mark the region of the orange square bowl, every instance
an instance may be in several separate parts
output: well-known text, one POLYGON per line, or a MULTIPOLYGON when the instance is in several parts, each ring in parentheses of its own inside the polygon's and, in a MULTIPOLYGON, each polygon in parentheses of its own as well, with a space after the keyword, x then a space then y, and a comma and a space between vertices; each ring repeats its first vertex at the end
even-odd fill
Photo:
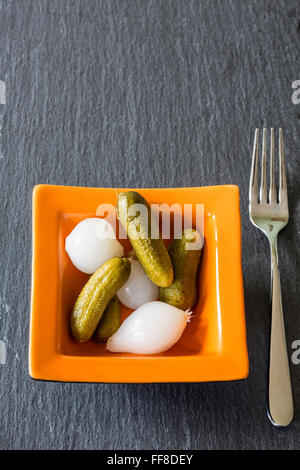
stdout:
MULTIPOLYGON (((69 335, 69 316, 75 301, 88 276, 80 272, 73 266, 64 249, 64 239, 81 219, 96 216, 97 207, 102 203, 116 204, 118 193, 127 189, 70 187, 49 185, 37 185, 33 192, 33 252, 29 360, 29 375, 35 379, 80 382, 193 382, 234 380, 246 378, 248 374, 248 367, 241 258, 241 234, 238 187, 233 185, 204 187, 148 189, 137 189, 150 204, 203 204, 204 208, 204 230, 205 242, 198 282, 198 301, 191 320, 179 342, 169 350, 161 354, 142 356, 124 353, 110 353, 103 344, 91 342, 77 344, 69 335)), ((130 249, 129 241, 124 240, 125 253, 130 249)), ((130 313, 129 309, 122 307, 123 318, 130 313)))

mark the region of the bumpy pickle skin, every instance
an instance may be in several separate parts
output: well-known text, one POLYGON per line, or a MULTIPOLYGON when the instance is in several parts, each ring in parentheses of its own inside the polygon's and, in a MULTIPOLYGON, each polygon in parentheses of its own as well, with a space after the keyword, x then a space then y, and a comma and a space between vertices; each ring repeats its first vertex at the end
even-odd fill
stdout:
POLYGON ((173 269, 170 257, 156 225, 156 221, 151 219, 151 208, 145 199, 138 193, 134 191, 130 191, 119 194, 117 205, 117 212, 119 220, 126 231, 137 258, 150 280, 156 285, 167 287, 173 282, 173 269), (156 233, 158 238, 151 238, 151 233, 156 233), (141 211, 134 209, 140 207, 141 211))
POLYGON ((118 299, 115 295, 107 306, 102 317, 94 335, 94 340, 98 342, 104 342, 117 331, 121 323, 120 304, 118 299))
POLYGON ((160 300, 183 310, 192 309, 195 305, 197 301, 197 288, 196 283, 197 277, 197 273, 202 253, 203 247, 202 239, 200 238, 200 234, 193 229, 187 229, 183 231, 181 239, 174 239, 169 247, 169 254, 172 261, 174 272, 174 279, 172 284, 166 288, 160 288, 160 300), (192 243, 195 243, 195 249, 187 249, 188 246, 192 248, 193 247, 192 243))
POLYGON ((116 293, 127 281, 129 277, 131 269, 130 259, 115 257, 102 265, 90 278, 82 290, 76 302, 71 315, 70 324, 71 334, 76 341, 82 342, 86 342, 92 337, 108 304, 112 299, 116 293))

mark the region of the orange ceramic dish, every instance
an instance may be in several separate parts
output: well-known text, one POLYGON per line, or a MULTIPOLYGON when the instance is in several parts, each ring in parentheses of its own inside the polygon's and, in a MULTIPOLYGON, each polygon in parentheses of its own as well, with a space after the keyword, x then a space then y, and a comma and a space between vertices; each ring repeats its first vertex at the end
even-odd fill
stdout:
MULTIPOLYGON (((179 342, 166 352, 155 355, 141 356, 125 353, 112 353, 106 350, 105 345, 92 342, 76 343, 69 335, 69 316, 75 301, 88 276, 80 272, 73 266, 64 249, 65 238, 81 219, 96 216, 97 207, 102 203, 116 204, 117 194, 125 189, 68 187, 64 186, 40 185, 33 189, 33 254, 29 362, 29 373, 32 378, 45 380, 91 382, 192 382, 233 380, 247 378, 248 367, 241 258, 241 234, 238 187, 233 185, 208 187, 145 189, 137 189, 149 203, 186 204, 204 204, 205 244, 198 282, 198 301, 192 318, 179 342)), ((131 311, 122 307, 123 318, 131 311)), ((130 249, 129 242, 125 241, 125 252, 130 249)))

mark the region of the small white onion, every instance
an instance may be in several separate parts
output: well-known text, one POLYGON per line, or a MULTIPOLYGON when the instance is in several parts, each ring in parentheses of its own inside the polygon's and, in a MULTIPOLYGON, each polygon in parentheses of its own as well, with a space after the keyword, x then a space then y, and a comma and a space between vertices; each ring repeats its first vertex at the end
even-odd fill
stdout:
POLYGON ((117 296, 121 303, 130 308, 135 309, 146 303, 154 300, 158 298, 159 288, 148 277, 144 271, 141 265, 138 261, 134 259, 130 259, 131 263, 131 271, 130 276, 128 280, 124 286, 117 292, 117 296))
POLYGON ((73 230, 65 240, 65 249, 74 265, 81 271, 87 274, 92 274, 104 263, 114 257, 124 256, 124 252, 123 248, 116 238, 113 228, 106 220, 99 218, 87 218, 78 223, 73 230))
POLYGON ((107 349, 113 352, 126 352, 140 354, 153 354, 165 351, 172 347, 180 338, 190 317, 189 313, 168 304, 158 301, 155 301, 144 304, 127 317, 115 334, 110 337, 107 343, 107 349))

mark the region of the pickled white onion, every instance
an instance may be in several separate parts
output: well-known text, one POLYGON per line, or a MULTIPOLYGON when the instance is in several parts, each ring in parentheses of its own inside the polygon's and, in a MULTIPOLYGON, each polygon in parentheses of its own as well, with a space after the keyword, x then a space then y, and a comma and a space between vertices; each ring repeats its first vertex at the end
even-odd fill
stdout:
POLYGON ((87 274, 92 274, 104 263, 114 257, 123 256, 124 252, 123 248, 116 238, 113 228, 106 220, 99 218, 87 218, 78 223, 71 233, 68 236, 65 241, 65 249, 74 265, 81 271, 87 274))
POLYGON ((144 304, 127 317, 115 334, 110 337, 107 343, 107 349, 113 352, 126 352, 140 354, 153 354, 165 351, 172 347, 180 338, 190 317, 189 313, 168 304, 158 301, 155 301, 144 304))
POLYGON ((130 276, 128 280, 124 286, 117 292, 117 296, 121 303, 130 308, 135 309, 146 303, 158 299, 159 288, 148 278, 141 265, 138 261, 134 259, 130 259, 131 263, 131 271, 130 276))

